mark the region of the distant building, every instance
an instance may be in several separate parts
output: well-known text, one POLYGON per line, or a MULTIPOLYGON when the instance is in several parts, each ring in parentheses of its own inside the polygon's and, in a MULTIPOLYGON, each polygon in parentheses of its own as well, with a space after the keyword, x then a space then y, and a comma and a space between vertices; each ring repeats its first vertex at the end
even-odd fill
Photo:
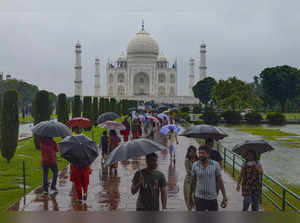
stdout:
POLYGON ((11 80, 12 78, 12 76, 8 74, 7 76, 6 74, 6 80, 11 80))
POLYGON ((3 72, 0 72, 0 80, 3 80, 3 72))

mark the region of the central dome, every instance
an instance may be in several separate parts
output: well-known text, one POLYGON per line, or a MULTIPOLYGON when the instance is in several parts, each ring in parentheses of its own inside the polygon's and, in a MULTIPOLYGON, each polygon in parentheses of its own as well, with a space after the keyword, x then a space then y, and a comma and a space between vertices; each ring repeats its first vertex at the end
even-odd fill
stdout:
POLYGON ((149 36, 151 35, 143 30, 139 32, 138 32, 134 38, 130 40, 127 49, 127 54, 129 57, 132 56, 148 56, 157 58, 159 53, 159 47, 157 43, 151 36, 149 36))

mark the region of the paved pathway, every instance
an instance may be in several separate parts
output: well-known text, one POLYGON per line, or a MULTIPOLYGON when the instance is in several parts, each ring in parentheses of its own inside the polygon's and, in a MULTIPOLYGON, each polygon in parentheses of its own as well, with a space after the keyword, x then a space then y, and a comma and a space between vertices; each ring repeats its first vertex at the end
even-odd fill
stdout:
MULTIPOLYGON (((118 177, 110 177, 107 170, 101 166, 100 159, 97 159, 92 166, 93 172, 91 173, 87 204, 83 204, 69 195, 72 186, 69 180, 69 172, 68 168, 62 171, 59 176, 58 185, 59 193, 48 197, 43 196, 41 188, 38 188, 26 196, 26 205, 23 205, 23 199, 16 203, 10 210, 25 211, 68 211, 72 210, 77 211, 108 211, 116 210, 133 211, 135 210, 137 195, 133 196, 130 192, 131 180, 136 170, 146 167, 144 157, 139 159, 123 162, 119 164, 118 173, 118 177)), ((177 158, 176 165, 170 165, 169 156, 167 151, 163 152, 159 154, 159 168, 166 176, 168 183, 167 187, 168 197, 168 211, 182 211, 187 210, 185 204, 183 194, 183 184, 185 175, 184 160, 186 149, 189 145, 197 145, 196 140, 183 137, 179 137, 179 144, 177 147, 177 158)), ((229 201, 227 209, 220 208, 220 211, 240 211, 242 206, 242 198, 240 194, 235 191, 235 183, 228 173, 223 172, 223 177, 229 201)))

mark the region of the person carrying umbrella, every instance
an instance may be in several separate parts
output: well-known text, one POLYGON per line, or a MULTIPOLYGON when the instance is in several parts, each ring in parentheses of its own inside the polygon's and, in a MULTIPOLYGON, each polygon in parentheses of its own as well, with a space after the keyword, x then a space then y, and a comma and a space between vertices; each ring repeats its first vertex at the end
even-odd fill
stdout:
POLYGON ((142 133, 141 125, 138 119, 134 119, 133 124, 132 130, 133 132, 133 139, 137 139, 140 138, 140 137, 142 133))
POLYGON ((151 153, 146 156, 146 160, 147 168, 143 169, 136 172, 132 181, 131 192, 133 195, 139 192, 136 208, 137 211, 159 211, 160 209, 159 201, 159 197, 161 197, 162 207, 163 210, 166 210, 167 206, 166 180, 164 174, 157 170, 157 161, 158 157, 156 153, 151 153))
POLYGON ((259 162, 257 153, 253 150, 248 150, 245 155, 247 160, 243 163, 242 167, 241 172, 238 178, 236 190, 239 192, 240 190, 240 185, 242 182, 242 196, 244 197, 243 206, 243 211, 248 211, 250 204, 251 206, 252 211, 258 211, 259 209, 260 192, 261 188, 260 179, 263 173, 263 169, 261 163, 259 162))
POLYGON ((43 173, 43 183, 44 195, 47 195, 49 191, 48 186, 48 174, 50 168, 51 172, 52 170, 53 176, 51 184, 51 191, 54 192, 58 192, 56 186, 58 174, 58 169, 56 161, 56 154, 58 151, 58 147, 56 143, 52 138, 53 137, 40 137, 39 141, 40 141, 41 158, 43 173))
POLYGON ((130 132, 130 123, 128 121, 128 117, 125 117, 124 121, 122 123, 125 127, 127 129, 123 130, 120 131, 121 135, 123 135, 123 141, 126 142, 128 141, 130 132))
POLYGON ((108 154, 108 140, 107 131, 103 131, 103 135, 101 136, 100 143, 100 147, 102 152, 101 163, 103 163, 106 158, 108 154))
MULTIPOLYGON (((119 145, 120 141, 120 139, 117 134, 115 130, 111 129, 109 133, 108 144, 108 150, 109 154, 112 153, 113 150, 119 145)), ((114 171, 114 175, 116 176, 117 174, 118 162, 116 162, 111 165, 110 164, 110 168, 109 172, 111 176, 113 169, 114 171)))

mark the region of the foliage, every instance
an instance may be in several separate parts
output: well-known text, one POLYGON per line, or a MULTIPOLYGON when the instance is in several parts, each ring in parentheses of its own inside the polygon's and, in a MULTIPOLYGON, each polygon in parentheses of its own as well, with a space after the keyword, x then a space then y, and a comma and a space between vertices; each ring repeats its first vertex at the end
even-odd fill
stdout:
POLYGON ((60 122, 65 123, 69 120, 69 116, 68 109, 67 99, 66 95, 62 93, 58 95, 58 100, 56 109, 57 119, 60 122))
POLYGON ((267 114, 266 119, 271 123, 269 124, 276 125, 282 125, 286 123, 286 119, 284 115, 282 113, 278 112, 271 112, 267 114))
POLYGON ((195 121, 189 121, 194 125, 200 125, 205 123, 201 120, 197 120, 195 121))
POLYGON ((190 112, 190 108, 187 106, 180 108, 180 111, 184 113, 186 113, 190 112))
POLYGON ((116 109, 116 104, 117 102, 115 98, 111 98, 109 102, 109 111, 112 112, 116 112, 117 108, 116 109))
POLYGON ((257 124, 261 123, 261 122, 263 119, 262 115, 260 113, 256 112, 252 111, 254 112, 250 112, 245 115, 245 119, 248 124, 257 124))
POLYGON ((18 141, 19 123, 18 100, 18 95, 17 91, 13 90, 9 90, 4 92, 3 99, 3 107, 1 111, 1 119, 2 117, 1 124, 1 152, 3 157, 9 162, 14 155, 15 153, 18 141))
POLYGON ((239 124, 242 119, 242 117, 240 113, 235 111, 226 111, 221 114, 221 115, 224 119, 227 124, 239 124))
POLYGON ((99 115, 105 112, 105 100, 102 96, 100 99, 99 106, 99 115))
POLYGON ((211 125, 216 125, 218 124, 220 120, 220 116, 218 114, 213 108, 209 108, 207 107, 204 112, 202 116, 201 115, 201 119, 205 122, 203 123, 211 125))
POLYGON ((72 111, 72 115, 73 119, 75 117, 81 117, 81 102, 82 104, 80 96, 76 96, 78 95, 74 96, 73 107, 72 111))
POLYGON ((96 126, 97 125, 96 122, 97 119, 99 115, 99 109, 98 98, 96 97, 93 98, 93 102, 92 109, 93 107, 92 112, 92 124, 93 122, 96 126))
POLYGON ((188 122, 190 122, 190 115, 188 113, 184 112, 178 112, 177 115, 177 117, 181 118, 188 122))
POLYGON ((193 113, 196 114, 200 114, 202 110, 200 105, 194 105, 193 108, 193 113))
POLYGON ((85 96, 83 99, 83 117, 87 118, 91 120, 93 119, 92 114, 92 100, 90 96, 85 96))
POLYGON ((204 104, 206 106, 212 99, 212 95, 213 87, 217 84, 216 80, 211 77, 207 77, 202 80, 198 81, 197 83, 192 89, 195 97, 199 99, 200 103, 204 104))
POLYGON ((220 108, 229 109, 233 111, 237 109, 243 109, 249 107, 255 103, 257 98, 254 96, 253 91, 253 87, 249 84, 246 83, 241 80, 240 80, 235 77, 232 77, 226 80, 221 80, 214 86, 213 91, 213 97, 220 108))
POLYGON ((281 111, 283 112, 286 110, 285 105, 288 100, 293 100, 295 97, 300 95, 299 86, 300 88, 300 72, 298 69, 285 65, 284 66, 280 66, 269 68, 264 69, 260 74, 263 90, 265 95, 274 100, 279 102, 281 107, 281 111))

